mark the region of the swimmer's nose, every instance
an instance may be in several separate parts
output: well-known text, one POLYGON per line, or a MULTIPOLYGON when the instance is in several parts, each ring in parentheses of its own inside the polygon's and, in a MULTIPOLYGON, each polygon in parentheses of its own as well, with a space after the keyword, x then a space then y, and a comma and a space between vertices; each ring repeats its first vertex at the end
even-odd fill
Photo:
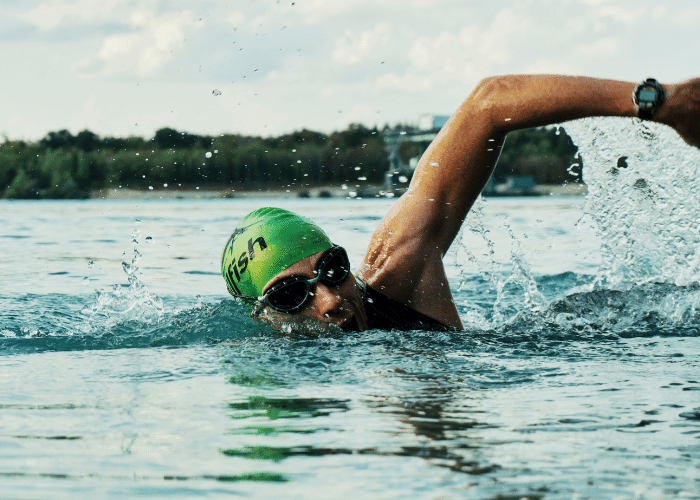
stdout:
POLYGON ((331 317, 339 314, 341 309, 342 299, 339 295, 321 283, 318 283, 313 291, 314 295, 314 299, 313 304, 319 313, 327 317, 331 317))

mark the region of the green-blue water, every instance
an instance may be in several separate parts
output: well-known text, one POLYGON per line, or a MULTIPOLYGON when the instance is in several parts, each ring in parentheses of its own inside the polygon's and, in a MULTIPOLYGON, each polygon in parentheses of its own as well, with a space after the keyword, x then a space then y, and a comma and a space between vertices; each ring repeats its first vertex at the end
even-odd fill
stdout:
POLYGON ((2 258, 0 265, 0 492, 2 498, 402 498, 700 498, 700 236, 697 230, 698 156, 660 129, 653 136, 631 123, 628 131, 616 121, 590 120, 568 129, 582 149, 589 198, 496 199, 478 203, 446 261, 466 332, 446 333, 373 331, 340 335, 281 336, 248 318, 228 296, 217 269, 220 250, 238 217, 263 203, 274 203, 314 218, 358 265, 372 231, 392 200, 292 200, 0 202, 2 258), (622 154, 628 155, 628 167, 613 169, 622 154))

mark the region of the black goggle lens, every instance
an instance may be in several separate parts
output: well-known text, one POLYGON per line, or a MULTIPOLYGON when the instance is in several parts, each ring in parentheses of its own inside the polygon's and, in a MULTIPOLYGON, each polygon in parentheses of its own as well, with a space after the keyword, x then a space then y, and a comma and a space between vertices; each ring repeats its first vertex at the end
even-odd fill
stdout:
POLYGON ((318 271, 321 275, 320 281, 325 284, 332 286, 338 286, 346 279, 349 272, 349 261, 346 252, 341 247, 336 247, 326 254, 319 265, 318 271))
POLYGON ((292 278, 292 280, 285 280, 278 285, 266 295, 268 304, 277 310, 287 312, 300 308, 306 300, 309 291, 309 287, 306 280, 301 280, 297 278, 292 278))
POLYGON ((293 312, 302 308, 310 298, 310 288, 317 280, 328 286, 336 287, 343 283, 349 274, 349 261, 346 251, 341 247, 335 246, 322 257, 317 270, 319 277, 312 279, 308 279, 301 277, 288 277, 272 287, 264 296, 268 305, 281 312, 293 312))

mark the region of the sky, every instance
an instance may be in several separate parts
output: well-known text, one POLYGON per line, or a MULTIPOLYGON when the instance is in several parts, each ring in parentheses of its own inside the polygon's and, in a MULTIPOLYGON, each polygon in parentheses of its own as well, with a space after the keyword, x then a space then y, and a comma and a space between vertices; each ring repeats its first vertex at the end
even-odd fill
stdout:
POLYGON ((426 114, 450 115, 484 76, 516 73, 558 73, 637 81, 653 76, 663 82, 674 82, 700 75, 700 2, 693 0, 296 0, 1 0, 0 15, 0 140, 38 140, 51 131, 67 129, 74 134, 87 128, 101 136, 151 136, 162 126, 197 134, 214 135, 225 133, 272 136, 306 128, 327 133, 354 123, 381 127, 385 124, 415 123, 426 114))

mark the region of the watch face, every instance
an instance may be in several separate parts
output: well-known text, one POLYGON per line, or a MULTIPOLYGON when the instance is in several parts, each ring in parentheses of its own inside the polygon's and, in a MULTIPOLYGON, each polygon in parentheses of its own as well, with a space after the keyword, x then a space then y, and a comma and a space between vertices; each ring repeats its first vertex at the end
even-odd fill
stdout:
POLYGON ((659 83, 654 79, 650 78, 635 87, 632 98, 634 103, 637 108, 637 116, 642 119, 647 120, 651 120, 657 108, 662 105, 665 99, 665 94, 659 83))
POLYGON ((657 91, 654 89, 640 89, 638 95, 638 100, 641 102, 648 102, 652 103, 656 101, 657 97, 657 91))

